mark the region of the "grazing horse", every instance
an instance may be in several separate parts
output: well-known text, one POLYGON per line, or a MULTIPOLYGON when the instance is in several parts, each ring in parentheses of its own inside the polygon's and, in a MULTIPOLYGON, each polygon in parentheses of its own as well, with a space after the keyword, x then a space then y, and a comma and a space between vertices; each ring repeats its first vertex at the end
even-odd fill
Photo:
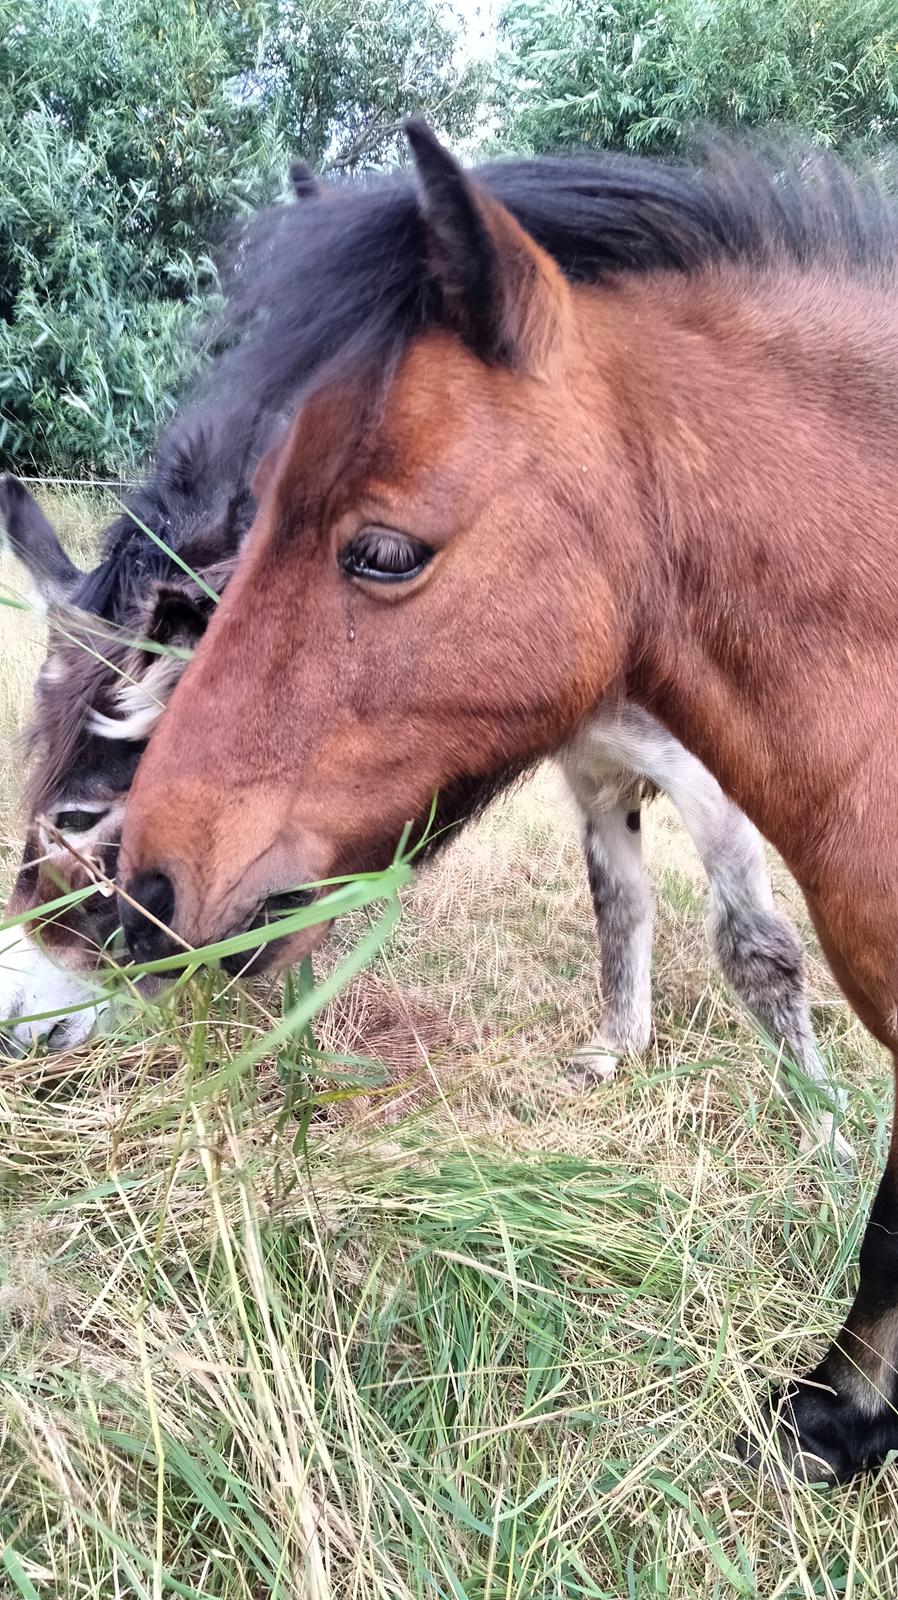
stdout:
MULTIPOLYGON (((878 189, 821 154, 762 156, 723 145, 694 167, 599 156, 500 163, 467 175, 421 123, 409 124, 415 174, 318 205, 300 238, 287 217, 260 227, 257 269, 246 273, 234 315, 248 333, 231 358, 230 380, 247 395, 272 393, 292 374, 313 372, 286 437, 257 471, 259 510, 230 583, 139 767, 126 809, 120 869, 127 890, 195 946, 253 923, 266 899, 291 885, 387 863, 407 819, 457 818, 539 756, 560 750, 609 693, 625 693, 682 740, 779 850, 802 887, 825 953, 851 1004, 883 1045, 898 1050, 898 901, 893 860, 898 821, 898 211, 878 189), (252 296, 268 317, 251 325, 252 296)), ((782 1446, 798 1473, 843 1479, 898 1448, 898 1142, 894 1139, 861 1250, 858 1293, 837 1339, 815 1371, 774 1399, 782 1446)), ((126 933, 142 957, 166 949, 165 937, 126 906, 126 933)))
MULTIPOLYGON (((213 602, 183 568, 188 566, 208 586, 221 590, 255 510, 250 484, 253 467, 279 426, 271 412, 233 408, 187 412, 162 439, 152 475, 103 536, 103 561, 87 575, 74 568, 33 496, 14 478, 0 479, 0 526, 29 574, 36 601, 51 612, 51 645, 36 686, 36 714, 29 734, 33 755, 26 848, 6 914, 34 913, 30 922, 0 940, 0 1048, 22 1054, 39 1038, 56 1051, 87 1039, 106 1004, 100 968, 117 930, 119 908, 102 894, 42 917, 41 908, 68 890, 89 886, 93 869, 114 877, 125 799, 137 762, 184 666, 184 657, 204 631, 213 602)), ((765 1030, 824 1092, 823 1103, 837 1099, 815 1045, 803 988, 801 944, 792 925, 775 911, 759 836, 703 766, 645 712, 631 703, 602 706, 561 754, 560 762, 578 811, 600 940, 604 1012, 596 1035, 573 1059, 586 1081, 608 1081, 621 1057, 644 1053, 650 1039, 652 899, 642 862, 640 825, 643 794, 661 789, 675 802, 705 866, 710 883, 709 931, 722 971, 765 1030)), ((828 1111, 817 1110, 820 1132, 847 1167, 853 1152, 828 1111)))
MULTIPOLYGON (((260 456, 279 431, 278 416, 264 406, 204 405, 178 418, 161 440, 152 473, 102 537, 103 560, 87 575, 73 565, 31 494, 13 478, 0 479, 0 530, 30 575, 34 600, 51 614, 51 650, 38 678, 30 744, 34 759, 28 794, 31 812, 24 855, 7 913, 35 915, 0 945, 0 1044, 7 1053, 23 1053, 39 1039, 55 1051, 84 1042, 107 1005, 100 969, 105 953, 114 954, 118 908, 102 895, 40 916, 65 890, 89 887, 94 870, 114 876, 125 797, 138 760, 212 608, 207 588, 221 589, 256 509, 250 479, 260 456), (199 570, 199 586, 184 569, 199 570)), ((650 1039, 652 898, 642 863, 640 817, 642 796, 663 789, 677 806, 707 871, 710 887, 709 932, 720 966, 734 989, 768 1034, 824 1093, 812 1119, 844 1165, 852 1166, 853 1152, 824 1106, 838 1098, 815 1046, 804 992, 800 941, 790 923, 775 911, 760 838, 705 768, 639 706, 612 701, 598 710, 561 755, 561 764, 578 811, 600 938, 603 1014, 596 1036, 575 1055, 576 1072, 589 1082, 613 1078, 619 1057, 643 1054, 650 1039)), ((294 195, 303 200, 321 195, 312 171, 297 160, 290 174, 294 195)))

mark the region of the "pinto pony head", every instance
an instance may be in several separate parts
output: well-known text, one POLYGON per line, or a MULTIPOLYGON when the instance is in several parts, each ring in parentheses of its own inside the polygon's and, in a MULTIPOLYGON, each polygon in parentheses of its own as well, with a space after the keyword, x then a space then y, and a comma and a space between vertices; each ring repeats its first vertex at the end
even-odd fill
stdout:
MULTIPOLYGON (((105 1002, 93 978, 120 925, 117 898, 95 894, 76 905, 46 913, 45 906, 78 888, 89 888, 98 869, 107 878, 115 875, 124 802, 138 760, 212 608, 209 592, 223 588, 235 554, 254 516, 252 472, 282 426, 279 409, 257 397, 244 400, 233 386, 213 404, 201 400, 177 418, 160 440, 153 469, 103 535, 101 564, 87 574, 76 568, 35 500, 15 478, 0 478, 0 537, 29 574, 31 600, 49 616, 49 651, 37 682, 35 713, 28 737, 32 768, 26 794, 28 819, 25 851, 6 916, 23 919, 0 937, 0 1051, 20 1051, 39 1038, 58 1049, 86 1038, 105 1002)), ((306 211, 322 192, 311 168, 296 160, 289 171, 293 195, 306 211)))
MULTIPOLYGON (((389 238, 376 217, 379 196, 365 191, 319 208, 324 238, 304 233, 307 265, 332 277, 329 357, 307 389, 288 435, 266 458, 256 479, 259 512, 234 578, 141 766, 125 817, 123 872, 128 892, 153 910, 163 905, 177 934, 195 945, 251 924, 266 900, 302 883, 387 863, 407 821, 423 826, 438 796, 437 829, 462 817, 532 760, 561 743, 614 676, 627 643, 631 619, 617 607, 601 556, 602 528, 580 522, 584 478, 605 484, 605 517, 637 535, 641 509, 628 487, 625 444, 617 427, 596 420, 595 389, 577 337, 570 287, 558 265, 493 194, 468 177, 422 124, 410 125, 417 182, 383 190, 406 260, 392 326, 384 328, 377 282, 340 281, 335 254, 342 221, 361 230, 374 218, 374 246, 385 256, 389 238)), ((163 947, 153 930, 126 916, 132 950, 144 957, 163 947)), ((315 301, 299 261, 291 264, 304 305, 315 301)), ((350 237, 345 257, 356 264, 365 244, 350 237)), ((282 961, 299 954, 299 942, 281 949, 282 961)))
POLYGON ((270 414, 234 408, 213 420, 199 411, 181 420, 162 443, 153 474, 107 530, 100 565, 85 574, 73 565, 28 489, 11 477, 0 480, 0 519, 12 552, 29 573, 33 592, 47 610, 48 650, 36 682, 33 718, 27 736, 30 771, 25 795, 26 839, 22 860, 3 918, 20 919, 0 935, 0 1054, 21 1051, 40 1039, 59 1049, 87 1038, 103 1006, 99 970, 120 926, 120 906, 104 882, 116 876, 124 803, 139 760, 214 606, 213 594, 222 588, 254 512, 250 480, 253 467, 280 425, 270 414), (66 907, 54 904, 78 889, 93 892, 66 907))

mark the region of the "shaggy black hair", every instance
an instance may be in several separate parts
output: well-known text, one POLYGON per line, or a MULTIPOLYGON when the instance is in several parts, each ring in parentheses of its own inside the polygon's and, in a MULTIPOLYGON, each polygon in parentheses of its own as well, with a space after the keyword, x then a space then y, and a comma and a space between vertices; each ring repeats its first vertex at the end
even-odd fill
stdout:
POLYGON ((87 793, 95 776, 116 787, 128 787, 143 746, 94 736, 88 723, 92 711, 114 712, 114 695, 121 685, 121 669, 134 650, 134 636, 141 633, 146 609, 158 584, 183 585, 189 581, 169 548, 194 572, 226 571, 256 513, 250 484, 256 463, 283 427, 278 416, 256 405, 199 406, 178 418, 161 441, 153 469, 102 534, 100 564, 83 576, 67 597, 67 607, 51 629, 57 667, 52 677, 43 672, 38 681, 36 713, 26 739, 35 757, 27 797, 32 814, 48 808, 77 768, 80 785, 87 793))
MULTIPOLYGON (((303 202, 256 214, 236 242, 227 278, 227 310, 214 326, 218 350, 200 397, 162 436, 152 472, 104 534, 102 561, 72 597, 74 605, 119 621, 153 579, 178 577, 177 565, 145 534, 144 525, 198 567, 233 555, 253 519, 252 470, 307 386, 334 373, 388 360, 442 314, 427 271, 425 233, 412 172, 361 183, 317 184, 303 163, 293 163, 292 176, 303 202)), ((898 249, 898 211, 879 185, 817 148, 777 146, 765 153, 757 146, 711 138, 702 160, 690 165, 603 153, 497 161, 472 169, 471 176, 510 210, 574 283, 596 282, 622 274, 667 271, 690 274, 722 260, 763 267, 780 262, 804 269, 820 262, 841 270, 893 272, 898 249)))
POLYGON ((71 605, 116 624, 128 620, 155 580, 179 581, 184 570, 150 535, 154 535, 196 571, 234 556, 256 513, 250 482, 256 465, 281 428, 280 418, 260 404, 225 405, 208 402, 196 405, 175 421, 160 440, 153 468, 143 482, 125 498, 124 507, 101 535, 101 560, 69 596, 71 605))

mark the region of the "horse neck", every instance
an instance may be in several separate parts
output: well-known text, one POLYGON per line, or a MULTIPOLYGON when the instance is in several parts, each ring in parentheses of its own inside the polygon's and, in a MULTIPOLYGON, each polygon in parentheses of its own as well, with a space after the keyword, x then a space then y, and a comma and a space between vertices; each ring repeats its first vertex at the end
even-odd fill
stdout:
POLYGON ((637 439, 648 556, 630 658, 629 691, 716 772, 722 783, 788 857, 802 849, 808 807, 844 793, 847 773, 865 762, 873 729, 892 716, 898 655, 898 382, 898 297, 876 285, 840 284, 806 275, 748 278, 720 271, 704 280, 637 280, 617 291, 612 303, 616 337, 608 342, 608 300, 601 310, 612 385, 623 401, 627 430, 637 439))

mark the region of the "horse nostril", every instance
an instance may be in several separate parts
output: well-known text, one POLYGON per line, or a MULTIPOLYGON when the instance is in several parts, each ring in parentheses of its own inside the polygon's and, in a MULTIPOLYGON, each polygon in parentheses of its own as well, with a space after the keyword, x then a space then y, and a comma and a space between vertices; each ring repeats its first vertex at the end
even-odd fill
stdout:
POLYGON ((135 876, 127 886, 128 900, 122 900, 121 918, 123 930, 132 958, 139 962, 153 960, 173 953, 177 947, 171 938, 157 923, 171 924, 175 908, 175 891, 170 878, 162 872, 144 872, 135 876))
POLYGON ((174 888, 170 878, 162 872, 147 872, 136 875, 129 886, 128 892, 132 900, 137 901, 144 910, 163 923, 169 924, 174 914, 175 902, 174 888))

